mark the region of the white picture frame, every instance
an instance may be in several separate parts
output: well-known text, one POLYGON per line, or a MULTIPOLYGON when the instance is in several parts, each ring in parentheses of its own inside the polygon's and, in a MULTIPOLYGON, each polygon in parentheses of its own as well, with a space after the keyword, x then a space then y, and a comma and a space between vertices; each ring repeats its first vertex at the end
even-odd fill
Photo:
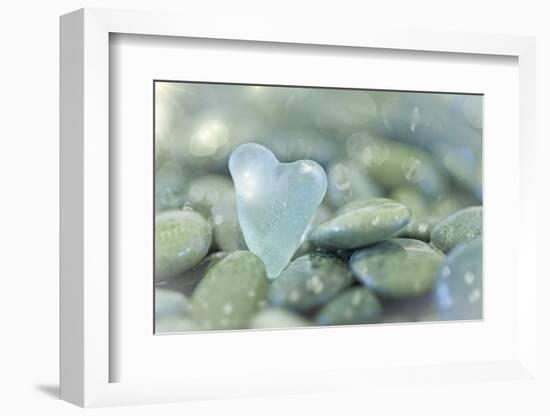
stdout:
MULTIPOLYGON (((384 31, 359 28, 329 34, 321 27, 311 26, 308 31, 255 21, 243 21, 237 26, 221 19, 208 26, 188 15, 96 9, 83 9, 61 17, 61 319, 60 357, 61 361, 61 398, 81 406, 99 406, 177 401, 201 398, 242 397, 258 395, 329 391, 349 387, 355 382, 372 384, 383 383, 432 382, 436 380, 480 382, 487 379, 498 379, 537 382, 535 293, 537 276, 534 255, 536 217, 524 214, 535 211, 535 195, 529 178, 534 174, 535 108, 535 44, 533 38, 503 35, 384 31), (112 330, 110 326, 111 312, 115 310, 109 278, 113 265, 109 252, 109 230, 113 220, 110 216, 110 172, 115 168, 109 150, 109 107, 110 87, 109 62, 110 34, 121 34, 233 40, 290 44, 437 52, 445 54, 502 55, 518 59, 519 107, 519 168, 518 211, 521 215, 517 240, 534 242, 529 244, 517 244, 517 266, 524 272, 517 295, 518 332, 513 335, 518 347, 513 353, 494 361, 430 364, 419 361, 414 367, 392 368, 327 368, 335 377, 321 379, 316 372, 292 372, 284 368, 263 378, 232 383, 223 375, 215 382, 206 375, 177 381, 113 382, 111 367, 114 361, 120 359, 111 347, 112 330)), ((236 343, 240 333, 214 335, 236 343)))

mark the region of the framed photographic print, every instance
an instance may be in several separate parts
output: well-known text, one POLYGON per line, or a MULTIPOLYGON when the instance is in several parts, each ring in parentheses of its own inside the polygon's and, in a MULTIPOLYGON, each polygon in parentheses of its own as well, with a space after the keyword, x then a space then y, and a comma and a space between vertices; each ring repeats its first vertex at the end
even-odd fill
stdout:
POLYGON ((61 397, 82 407, 352 389, 367 385, 468 381, 535 381, 536 309, 534 298, 537 276, 533 260, 534 218, 526 214, 534 203, 528 177, 533 168, 534 42, 531 38, 465 34, 388 33, 371 30, 327 35, 321 28, 307 33, 251 22, 236 31, 228 23, 207 28, 190 18, 157 13, 86 9, 61 17, 61 291, 61 397))

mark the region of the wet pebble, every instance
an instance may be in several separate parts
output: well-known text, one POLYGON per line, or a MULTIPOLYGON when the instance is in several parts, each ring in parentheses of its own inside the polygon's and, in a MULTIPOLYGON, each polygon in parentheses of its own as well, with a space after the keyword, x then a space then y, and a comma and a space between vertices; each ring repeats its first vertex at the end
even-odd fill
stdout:
POLYGON ((374 293, 369 289, 365 287, 354 287, 340 294, 320 310, 316 316, 316 320, 319 325, 336 325, 359 324, 365 324, 379 322, 382 315, 382 305, 374 293))
POLYGON ((226 176, 215 174, 208 174, 193 179, 189 184, 186 196, 186 202, 190 204, 194 209, 202 213, 207 219, 211 213, 211 208, 221 200, 228 194, 234 193, 234 189, 233 184, 230 178, 226 176))
POLYGON ((466 208, 458 211, 448 217, 436 225, 433 229, 431 235, 431 241, 434 246, 447 253, 459 244, 478 237, 482 234, 482 207, 480 206, 466 208))
POLYGON ((410 218, 410 213, 406 206, 393 200, 382 198, 373 198, 366 200, 349 203, 337 211, 328 219, 314 227, 309 236, 312 242, 322 248, 352 249, 362 247, 388 238, 395 234, 407 224, 410 218))
POLYGON ((177 291, 159 288, 155 288, 155 318, 182 317, 189 311, 189 302, 185 295, 177 291))
POLYGON ((353 278, 344 261, 332 254, 321 252, 311 252, 293 261, 283 270, 281 274, 271 285, 269 293, 269 300, 272 305, 288 308, 295 311, 302 312, 310 311, 323 305, 347 287, 352 284, 353 278))
POLYGON ((231 252, 241 250, 246 250, 247 246, 239 224, 238 218, 236 197, 234 192, 226 192, 212 207, 210 220, 213 230, 214 241, 219 249, 226 252, 231 252))
POLYGON ((427 196, 434 197, 446 191, 448 187, 448 179, 443 170, 436 164, 428 153, 416 147, 372 136, 367 133, 355 133, 348 138, 346 145, 348 156, 361 164, 375 181, 390 191, 403 186, 412 186, 419 190, 427 196))
POLYGON ((478 238, 459 245, 451 251, 439 270, 434 292, 434 299, 440 313, 445 319, 452 320, 482 319, 482 239, 478 238))
POLYGON ((214 329, 237 329, 246 327, 253 316, 264 306, 268 290, 268 283, 264 265, 260 259, 252 253, 247 251, 235 251, 209 267, 204 277, 199 283, 193 294, 191 301, 192 309, 192 315, 199 328, 207 330, 214 329))
POLYGON ((210 247, 212 238, 210 225, 200 214, 191 210, 183 210, 179 211, 166 211, 156 216, 155 223, 155 280, 160 281, 191 269, 198 264, 206 255, 210 247))
POLYGON ((331 164, 328 169, 327 174, 328 183, 327 192, 327 198, 331 205, 337 209, 350 202, 358 200, 362 200, 383 195, 382 189, 364 172, 363 172, 358 164, 352 160, 348 159, 342 159, 331 164))
POLYGON ((435 279, 437 270, 444 258, 442 254, 424 242, 412 239, 394 238, 355 252, 350 259, 350 267, 356 278, 376 293, 386 298, 399 299, 421 296, 431 290, 435 279))
POLYGON ((312 325, 309 321, 297 314, 287 310, 278 308, 268 307, 257 314, 251 321, 250 328, 257 329, 281 328, 298 327, 302 327, 312 325))

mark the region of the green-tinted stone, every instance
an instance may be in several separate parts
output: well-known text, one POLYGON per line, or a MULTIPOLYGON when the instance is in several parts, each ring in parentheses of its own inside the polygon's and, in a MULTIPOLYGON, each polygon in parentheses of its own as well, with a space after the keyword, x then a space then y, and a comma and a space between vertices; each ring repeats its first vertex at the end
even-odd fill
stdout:
POLYGON ((327 172, 328 185, 327 190, 327 199, 334 208, 339 208, 348 203, 353 201, 362 200, 382 195, 382 190, 369 177, 365 172, 363 172, 358 164, 352 160, 348 159, 344 159, 335 162, 330 165, 327 172))
POLYGON ((195 289, 192 298, 192 315, 195 321, 201 329, 237 329, 246 328, 250 320, 265 303, 268 289, 268 283, 264 265, 260 259, 252 253, 247 251, 237 251, 228 255, 208 268, 206 274, 195 289))
POLYGON ((283 270, 281 274, 271 285, 269 296, 270 303, 275 306, 284 307, 301 312, 309 311, 323 305, 344 289, 352 284, 353 278, 345 263, 338 257, 324 252, 312 252, 293 261, 283 270))
POLYGON ((431 216, 430 206, 431 202, 419 191, 411 187, 402 187, 393 191, 389 196, 393 199, 404 204, 408 208, 411 213, 411 217, 408 223, 396 236, 400 237, 417 239, 428 242, 430 241, 430 235, 435 221, 431 216))
POLYGON ((210 225, 200 214, 190 210, 182 210, 180 211, 166 211, 156 216, 155 223, 155 280, 160 281, 193 268, 205 257, 210 247, 212 237, 210 225))
POLYGON ((373 137, 366 133, 355 133, 348 139, 346 144, 348 156, 361 164, 375 181, 390 190, 404 186, 412 186, 429 196, 435 197, 445 191, 448 187, 448 179, 443 170, 434 162, 429 154, 413 146, 388 140, 373 137))
POLYGON ((183 317, 163 317, 165 318, 156 319, 155 324, 155 333, 157 334, 194 331, 198 329, 195 323, 191 319, 183 317))
POLYGON ((198 283, 205 275, 207 270, 223 258, 227 256, 228 253, 220 251, 207 255, 198 265, 187 271, 164 281, 159 283, 159 287, 180 292, 190 297, 198 283))
POLYGON ((385 198, 373 198, 363 201, 357 201, 346 205, 334 213, 330 218, 314 227, 309 236, 310 240, 315 244, 324 248, 333 248, 352 249, 362 247, 388 238, 395 234, 407 224, 410 218, 409 210, 402 204, 385 198))
POLYGON ((212 206, 210 220, 212 225, 214 240, 218 248, 226 252, 231 252, 241 250, 246 250, 247 248, 239 223, 237 209, 235 192, 228 192, 212 206))
POLYGON ((306 254, 316 249, 315 245, 309 240, 309 235, 312 229, 318 224, 324 221, 330 217, 331 213, 330 209, 325 204, 321 204, 317 209, 315 213, 314 217, 305 233, 299 246, 291 259, 293 260, 306 254))
POLYGON ((189 301, 180 291, 157 288, 155 290, 155 319, 165 318, 182 317, 188 312, 189 306, 189 301))
POLYGON ((482 319, 482 294, 483 290, 482 269, 482 239, 478 238, 459 245, 451 251, 439 270, 434 292, 434 299, 439 311, 444 318, 450 320, 482 319))
POLYGON ((281 328, 302 327, 311 325, 311 323, 299 315, 284 309, 269 307, 259 312, 252 320, 250 324, 250 328, 257 329, 281 328))
POLYGON ((387 323, 412 322, 429 322, 440 321, 442 318, 438 312, 431 292, 430 292, 425 295, 407 299, 386 300, 384 303, 384 312, 382 322, 387 323))
POLYGON ((316 317, 316 321, 321 325, 365 324, 379 322, 382 314, 382 305, 376 296, 370 289, 363 287, 354 287, 337 296, 319 311, 316 317))
POLYGON ((435 223, 434 219, 429 217, 427 218, 420 219, 414 216, 413 216, 409 222, 396 236, 401 237, 421 240, 427 242, 429 242, 431 238, 431 232, 435 223))
POLYGON ((463 209, 454 213, 442 221, 433 228, 431 235, 431 241, 434 246, 447 253, 459 244, 479 237, 482 233, 482 206, 476 206, 463 209))
POLYGON ((230 193, 234 193, 234 188, 231 179, 227 176, 215 174, 210 174, 208 175, 200 176, 192 180, 188 188, 186 196, 186 202, 192 206, 196 210, 202 213, 205 217, 209 217, 211 213, 211 208, 227 194, 230 193))
POLYGON ((403 204, 407 207, 412 215, 418 217, 423 217, 427 215, 429 211, 430 201, 418 190, 413 187, 408 186, 402 187, 396 189, 390 193, 389 197, 394 200, 403 204))
POLYGON ((155 174, 155 207, 156 213, 167 210, 180 209, 184 206, 185 202, 184 190, 188 181, 188 177, 181 167, 176 163, 172 161, 168 161, 159 168, 155 174))
POLYGON ((423 295, 431 290, 435 279, 437 270, 444 258, 442 254, 424 242, 418 240, 398 238, 394 238, 355 252, 350 259, 351 270, 358 280, 375 292, 386 298, 405 298, 423 295))

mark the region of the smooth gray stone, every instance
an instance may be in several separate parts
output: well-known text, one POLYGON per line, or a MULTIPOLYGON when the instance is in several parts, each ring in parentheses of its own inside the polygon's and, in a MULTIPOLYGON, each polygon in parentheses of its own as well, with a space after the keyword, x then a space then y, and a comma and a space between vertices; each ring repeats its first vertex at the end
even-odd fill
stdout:
POLYGON ((215 205, 228 194, 234 193, 234 188, 232 180, 227 176, 215 174, 209 174, 194 178, 189 185, 186 196, 186 202, 194 209, 198 211, 207 218, 211 216, 211 208, 215 205))
POLYGON ((374 181, 390 191, 403 186, 410 186, 416 188, 429 197, 435 197, 445 192, 449 187, 448 179, 444 171, 432 158, 428 153, 414 146, 376 137, 364 132, 351 134, 346 143, 348 157, 355 160, 363 166, 374 181))
POLYGON ((191 319, 184 317, 164 317, 155 320, 155 334, 178 333, 185 332, 194 331, 198 329, 195 323, 191 319))
POLYGON ((370 178, 366 172, 363 172, 358 164, 352 160, 348 159, 341 159, 331 164, 328 169, 327 174, 328 183, 327 192, 327 199, 332 206, 337 209, 350 202, 367 199, 373 197, 378 197, 383 195, 382 189, 370 178))
POLYGON ((238 217, 236 197, 234 192, 228 192, 218 200, 212 207, 210 220, 213 230, 214 242, 219 249, 225 252, 231 252, 241 250, 247 250, 247 246, 240 226, 238 217))
POLYGON ((156 216, 155 221, 155 281, 161 281, 191 269, 198 264, 206 255, 210 247, 212 238, 210 224, 198 213, 187 209, 178 211, 166 211, 156 216))
POLYGON ((335 142, 323 136, 309 126, 287 128, 289 127, 277 127, 270 130, 261 135, 254 141, 267 147, 276 157, 280 162, 287 163, 302 159, 308 159, 313 160, 321 164, 327 164, 341 154, 341 147, 335 142))
POLYGON ((191 298, 192 307, 191 314, 198 327, 205 330, 240 329, 246 328, 251 318, 265 305, 268 288, 268 283, 264 265, 259 257, 248 251, 236 251, 219 260, 208 268, 205 276, 199 283, 191 298))
POLYGON ((463 209, 454 213, 436 225, 433 229, 431 235, 431 241, 434 246, 447 253, 459 244, 478 237, 482 234, 482 206, 476 206, 463 209))
POLYGON ((434 299, 440 313, 446 320, 469 320, 482 318, 482 296, 483 292, 482 265, 482 239, 478 238, 459 245, 451 251, 439 270, 437 280, 434 289, 434 299))
POLYGON ((386 300, 383 304, 384 312, 382 319, 382 323, 396 323, 419 322, 435 322, 443 319, 439 313, 433 299, 432 292, 429 292, 423 296, 407 299, 386 300))
POLYGON ((350 259, 350 267, 356 278, 376 293, 386 298, 400 299, 421 296, 431 290, 436 277, 436 273, 445 256, 424 242, 412 239, 393 238, 391 239, 355 252, 350 259))
POLYGON ((269 307, 261 311, 252 318, 249 328, 256 329, 286 328, 299 327, 311 326, 313 324, 301 316, 288 310, 279 308, 269 307))
POLYGON ((317 323, 321 325, 337 325, 360 324, 366 324, 379 322, 381 318, 383 310, 382 305, 374 293, 369 289, 365 287, 355 287, 345 291, 336 297, 321 309, 316 316, 317 323))
POLYGON ((326 204, 322 203, 317 209, 314 216, 313 220, 304 234, 302 241, 291 259, 293 260, 306 254, 316 249, 315 245, 310 241, 309 236, 312 229, 318 224, 324 221, 330 217, 331 211, 326 204))
POLYGON ((198 283, 204 276, 209 268, 228 255, 228 253, 220 251, 208 255, 196 266, 185 272, 163 281, 156 284, 158 288, 182 292, 185 296, 191 296, 198 283))
POLYGON ((185 295, 180 292, 173 290, 159 288, 155 288, 155 319, 181 317, 185 316, 189 310, 189 302, 185 295))
POLYGON ((309 235, 310 240, 316 245, 323 248, 338 249, 352 249, 361 247, 390 238, 405 226, 410 218, 410 213, 406 206, 393 200, 382 198, 372 198, 367 200, 349 203, 334 213, 330 218, 314 227, 309 235))
POLYGON ((312 252, 293 261, 283 270, 281 274, 271 285, 269 293, 269 302, 273 305, 301 312, 307 312, 319 307, 326 303, 344 289, 352 284, 353 278, 344 261, 332 254, 321 252, 312 252))
POLYGON ((436 220, 432 218, 418 218, 413 215, 409 223, 395 236, 420 240, 426 242, 430 242, 431 238, 431 232, 436 222, 436 220))
POLYGON ((172 161, 167 161, 155 172, 155 210, 157 214, 163 211, 168 210, 181 209, 185 203, 185 190, 188 180, 188 176, 180 166, 180 165, 172 161))

